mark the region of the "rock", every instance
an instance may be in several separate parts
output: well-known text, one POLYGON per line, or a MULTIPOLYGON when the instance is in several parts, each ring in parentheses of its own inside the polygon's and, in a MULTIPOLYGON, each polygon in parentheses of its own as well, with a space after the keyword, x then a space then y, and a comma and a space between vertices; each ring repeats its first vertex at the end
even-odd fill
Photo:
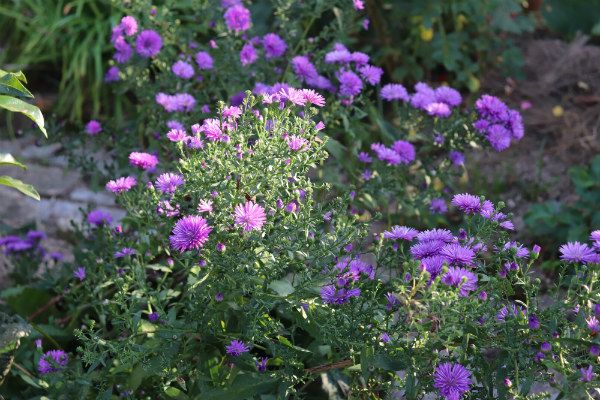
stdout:
POLYGON ((70 199, 75 201, 93 204, 99 205, 110 206, 115 206, 114 197, 106 192, 95 192, 91 190, 86 187, 81 186, 76 188, 72 191, 70 195, 70 199))
POLYGON ((80 180, 80 174, 65 170, 61 168, 33 164, 29 164, 27 170, 23 170, 16 168, 11 168, 9 172, 11 176, 34 186, 41 196, 48 196, 52 197, 59 196, 66 196, 77 184, 80 180))
POLYGON ((62 147, 59 143, 55 143, 47 146, 38 146, 34 144, 30 145, 19 152, 19 156, 23 159, 30 160, 51 160, 54 154, 62 148, 62 147))

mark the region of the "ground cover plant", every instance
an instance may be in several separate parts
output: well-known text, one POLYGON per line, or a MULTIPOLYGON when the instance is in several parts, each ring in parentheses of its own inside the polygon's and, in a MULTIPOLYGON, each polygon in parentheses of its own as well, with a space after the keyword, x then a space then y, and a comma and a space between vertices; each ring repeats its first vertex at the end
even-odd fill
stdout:
MULTIPOLYGON (((571 172, 588 213, 569 212, 590 222, 572 238, 527 246, 516 240, 516 220, 502 201, 491 202, 484 192, 473 194, 460 191, 472 151, 502 152, 519 143, 526 133, 520 112, 498 97, 483 93, 470 97, 447 85, 421 82, 405 86, 371 61, 371 55, 352 49, 357 31, 368 29, 376 2, 351 1, 321 2, 164 1, 153 4, 139 0, 123 4, 124 13, 112 19, 112 58, 106 62, 105 83, 115 97, 126 97, 134 107, 120 116, 108 109, 81 127, 79 138, 68 145, 77 165, 94 178, 126 214, 118 220, 101 208, 82 209, 83 221, 73 223, 73 255, 47 251, 45 232, 28 227, 0 236, 0 250, 11 265, 9 286, 0 290, 0 357, 6 366, 1 371, 0 393, 7 398, 260 399, 340 398, 359 399, 505 399, 592 398, 598 386, 600 291, 596 285, 600 264, 600 233, 592 220, 596 165, 571 172), (539 273, 541 253, 556 254, 557 273, 549 281, 539 273), (109 151, 109 160, 98 162, 91 150, 109 151)), ((466 2, 482 18, 494 15, 492 5, 466 2)), ((449 10, 437 9, 436 25, 445 26, 449 10)), ((503 38, 492 28, 489 37, 499 43, 503 38)))

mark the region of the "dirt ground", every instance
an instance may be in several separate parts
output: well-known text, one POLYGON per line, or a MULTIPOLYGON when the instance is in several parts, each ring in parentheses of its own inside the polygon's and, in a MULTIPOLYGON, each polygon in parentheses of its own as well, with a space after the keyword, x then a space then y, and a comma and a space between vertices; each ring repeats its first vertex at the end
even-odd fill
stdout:
POLYGON ((526 39, 522 45, 525 79, 519 81, 509 78, 503 78, 496 72, 491 72, 485 79, 484 90, 497 95, 522 112, 526 130, 525 137, 503 153, 485 152, 475 152, 467 164, 470 178, 469 188, 475 191, 485 189, 489 197, 506 202, 509 210, 514 213, 517 228, 523 228, 522 217, 532 204, 549 200, 555 200, 568 203, 578 200, 568 176, 569 167, 579 164, 588 164, 593 157, 600 153, 600 47, 589 44, 586 37, 579 37, 570 43, 555 39, 526 39))

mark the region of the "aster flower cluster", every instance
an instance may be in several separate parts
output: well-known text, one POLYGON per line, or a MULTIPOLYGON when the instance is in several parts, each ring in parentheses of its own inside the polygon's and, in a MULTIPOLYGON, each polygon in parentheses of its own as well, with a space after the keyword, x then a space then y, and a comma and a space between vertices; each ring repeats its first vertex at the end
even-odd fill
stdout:
POLYGON ((479 119, 474 123, 474 127, 482 134, 484 135, 493 148, 497 151, 502 151, 508 148, 513 140, 518 142, 524 135, 524 128, 521 116, 519 112, 509 108, 506 104, 496 97, 489 95, 484 95, 476 102, 475 106, 479 119))

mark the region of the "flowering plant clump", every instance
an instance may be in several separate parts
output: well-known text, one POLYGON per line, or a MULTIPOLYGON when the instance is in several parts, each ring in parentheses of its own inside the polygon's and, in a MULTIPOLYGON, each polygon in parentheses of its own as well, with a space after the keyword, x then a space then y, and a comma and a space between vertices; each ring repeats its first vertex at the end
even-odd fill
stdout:
MULTIPOLYGON (((119 90, 135 93, 141 111, 138 116, 139 135, 118 135, 116 152, 127 151, 130 165, 152 171, 158 160, 167 165, 177 158, 169 142, 184 139, 190 126, 201 116, 206 118, 203 124, 194 127, 211 138, 215 137, 210 105, 217 99, 228 98, 230 107, 238 107, 245 97, 241 90, 252 86, 254 95, 268 95, 275 101, 286 98, 312 104, 320 108, 320 118, 327 124, 327 150, 339 163, 326 168, 324 178, 345 187, 353 177, 357 186, 356 207, 392 214, 402 209, 406 215, 421 214, 427 209, 435 213, 442 213, 446 206, 442 193, 462 172, 469 148, 488 145, 500 152, 524 135, 519 112, 511 110, 499 99, 485 95, 476 103, 477 117, 463 113, 461 93, 447 86, 434 87, 418 82, 412 95, 399 83, 384 83, 383 69, 370 63, 369 54, 351 50, 336 40, 340 33, 333 26, 312 37, 307 37, 310 25, 299 35, 289 21, 301 22, 310 16, 322 15, 335 5, 308 7, 278 6, 277 18, 269 33, 258 35, 260 21, 253 21, 252 14, 241 2, 226 2, 206 10, 207 20, 199 26, 184 19, 178 24, 165 24, 184 11, 177 8, 169 9, 143 7, 142 2, 131 9, 133 16, 126 16, 114 27, 112 38, 115 51, 110 72, 121 71, 107 80, 119 90), (320 91, 303 99, 292 99, 302 86, 320 91), (140 151, 128 152, 141 146, 150 148, 152 155, 140 151), (384 118, 385 114, 397 115, 393 124, 384 118), (129 141, 142 135, 142 144, 129 141), (140 42, 146 43, 140 54, 140 42), (346 178, 337 183, 339 176, 346 178)), ((341 14, 349 21, 356 21, 365 6, 358 1, 350 12, 341 14)), ((291 136, 288 143, 295 149, 303 148, 303 138, 291 136)), ((196 149, 202 145, 195 137, 185 144, 196 149)), ((98 121, 92 121, 94 136, 99 132, 98 121)), ((346 34, 352 30, 353 24, 348 22, 346 34)), ((106 143, 105 136, 97 142, 106 143)))
MULTIPOLYGON (((592 244, 570 243, 560 249, 568 266, 556 289, 565 299, 549 307, 540 301, 540 281, 531 275, 540 247, 529 249, 511 239, 512 221, 500 205, 468 193, 454 195, 449 205, 464 215, 464 225, 456 230, 391 226, 381 234, 369 234, 348 203, 352 196, 338 197, 325 184, 313 182, 308 175, 327 159, 325 129, 317 119, 318 92, 297 89, 280 96, 247 94, 242 106, 219 105, 213 117, 171 136, 170 143, 179 159, 165 170, 159 161, 155 175, 140 167, 131 175, 112 180, 106 186, 128 213, 117 227, 99 210, 90 212, 81 234, 84 243, 63 283, 65 303, 80 328, 75 330, 79 348, 71 354, 46 353, 38 367, 54 392, 85 398, 101 393, 124 396, 238 398, 267 396, 300 397, 323 374, 349 389, 352 396, 367 397, 375 394, 418 399, 426 395, 441 399, 528 398, 534 382, 544 382, 561 393, 582 393, 598 384, 593 358, 598 356, 595 339, 600 330, 595 305, 600 299, 592 283, 597 274, 600 240, 598 232, 591 233, 592 244)), ((408 144, 403 142, 389 146, 400 166, 415 156, 408 144)))
MULTIPOLYGON (((323 203, 316 200, 326 194, 326 186, 312 183, 307 173, 326 159, 325 144, 313 119, 316 110, 309 105, 296 105, 293 97, 272 102, 268 95, 257 99, 251 96, 239 107, 220 106, 218 116, 203 128, 191 128, 197 134, 171 141, 181 158, 172 170, 160 172, 156 178, 148 179, 144 172, 111 181, 107 187, 130 213, 116 230, 107 224, 95 224, 83 232, 97 250, 83 254, 76 263, 85 266, 84 279, 75 276, 69 298, 76 303, 95 304, 84 321, 86 327, 77 333, 82 345, 79 355, 86 365, 106 366, 84 377, 105 390, 118 383, 121 392, 171 393, 181 390, 181 381, 188 390, 204 394, 226 389, 234 393, 249 391, 293 393, 299 384, 319 377, 309 369, 338 359, 337 350, 349 355, 351 346, 340 338, 334 325, 317 335, 324 321, 334 319, 335 307, 359 298, 361 284, 372 284, 373 276, 369 266, 353 256, 352 245, 360 242, 364 231, 345 210, 341 198, 323 203), (333 282, 332 302, 326 301, 325 288, 333 282), (134 372, 141 378, 131 385, 126 379, 134 372), (202 145, 192 148, 188 145, 194 138, 202 145), (115 363, 121 366, 116 372, 107 367, 115 363), (295 139, 302 142, 301 148, 292 145, 295 139)), ((346 326, 353 343, 361 343, 365 334, 346 326)), ((354 322, 364 326, 366 316, 355 315, 354 322)))

